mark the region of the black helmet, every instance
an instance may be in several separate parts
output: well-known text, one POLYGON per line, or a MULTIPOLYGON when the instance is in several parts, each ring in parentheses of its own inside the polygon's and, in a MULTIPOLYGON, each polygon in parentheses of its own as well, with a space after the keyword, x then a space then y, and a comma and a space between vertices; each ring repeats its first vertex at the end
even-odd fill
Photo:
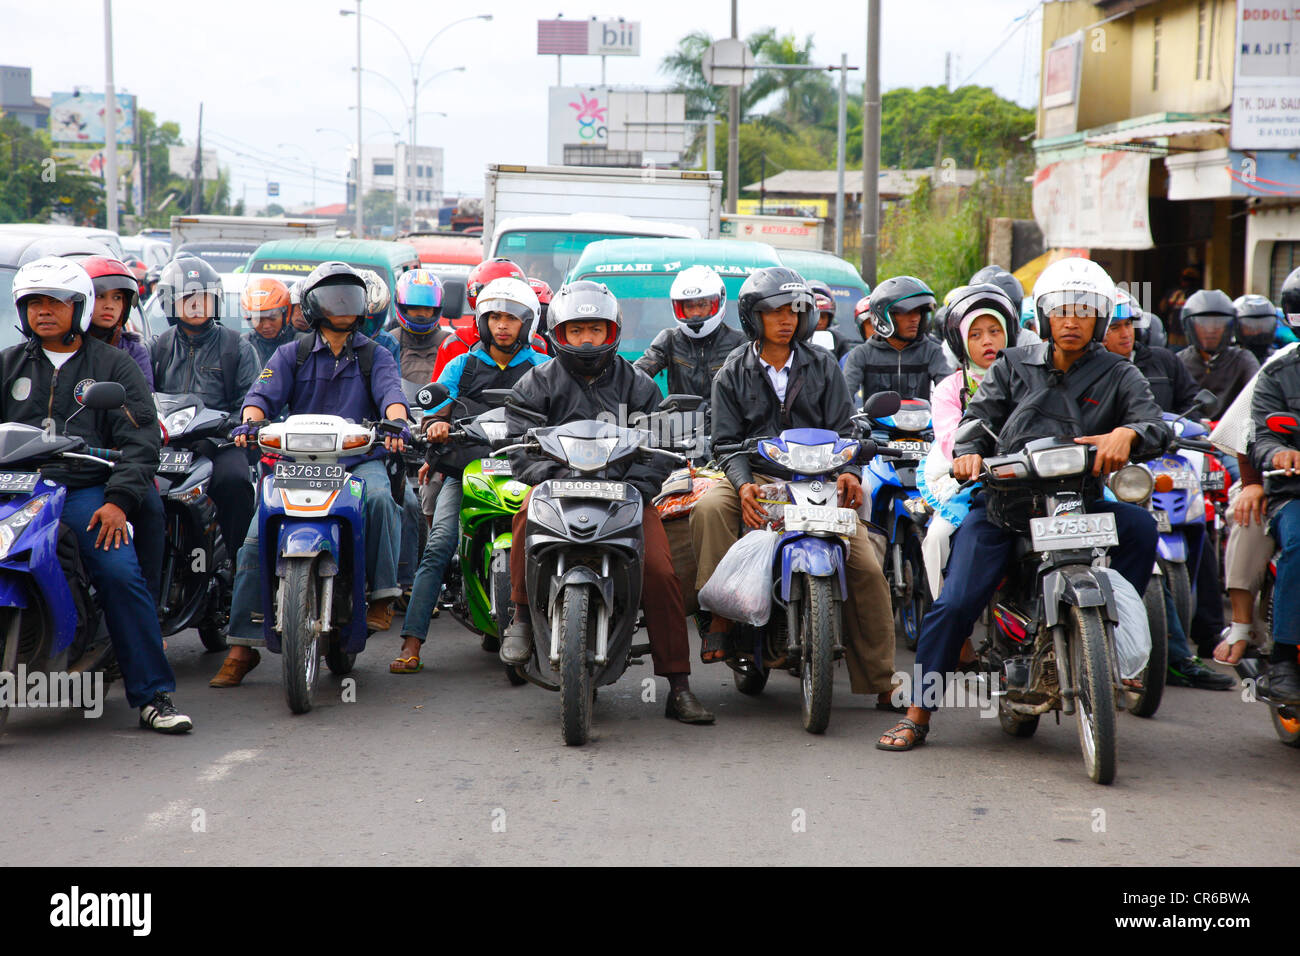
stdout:
POLYGON ((814 295, 803 278, 794 270, 784 267, 766 267, 750 274, 742 285, 738 297, 738 315, 743 330, 753 341, 762 337, 763 325, 759 313, 773 311, 789 304, 800 318, 794 339, 805 342, 812 334, 817 321, 814 295))
POLYGON ((1300 266, 1288 274, 1281 287, 1279 304, 1282 311, 1282 319, 1292 330, 1300 330, 1300 266))
POLYGON ((1196 348, 1214 354, 1220 353, 1230 345, 1234 329, 1236 311, 1231 299, 1221 290, 1208 290, 1202 289, 1190 296, 1182 307, 1180 317, 1189 339, 1196 348), (1208 331, 1221 330, 1222 333, 1213 349, 1203 349, 1200 338, 1196 334, 1199 327, 1208 331))
POLYGON ((1235 300, 1233 304, 1236 311, 1236 339, 1239 345, 1254 350, 1264 350, 1272 345, 1277 326, 1277 314, 1273 304, 1266 296, 1255 294, 1246 294, 1235 300))
POLYGON ((936 305, 935 293, 921 280, 911 276, 899 276, 883 280, 870 295, 870 314, 874 331, 887 339, 896 334, 896 326, 892 313, 896 311, 910 311, 919 308, 924 312, 913 341, 922 334, 927 326, 929 317, 926 313, 933 311, 936 305))
POLYGON ((989 265, 979 270, 971 277, 970 284, 974 285, 986 283, 995 285, 1004 292, 1014 305, 1018 315, 1023 302, 1024 292, 1022 285, 1014 275, 999 265, 989 265))
POLYGON ((160 274, 156 288, 162 310, 169 324, 175 326, 180 318, 181 301, 188 295, 197 292, 206 292, 215 298, 215 313, 199 328, 206 329, 220 319, 223 294, 223 286, 220 276, 213 267, 200 258, 184 253, 167 263, 160 274))
POLYGON ((1007 340, 1006 347, 1015 347, 1019 321, 1019 311, 1013 307, 1011 300, 1001 288, 991 283, 980 283, 958 288, 949 293, 942 333, 944 340, 955 357, 963 366, 970 363, 962 326, 979 311, 988 310, 994 311, 1002 321, 1007 340))
POLYGON ((602 373, 614 359, 621 339, 621 311, 616 298, 604 284, 588 280, 581 280, 565 285, 553 296, 548 311, 549 326, 558 360, 569 373, 594 378, 602 373), (560 328, 565 322, 603 320, 611 324, 612 330, 602 345, 570 346, 560 328))
POLYGON ((366 314, 367 304, 367 285, 365 279, 352 266, 340 261, 328 261, 320 264, 309 274, 300 287, 300 295, 304 319, 313 330, 318 329, 323 319, 328 316, 356 316, 352 329, 356 329, 359 323, 366 314))

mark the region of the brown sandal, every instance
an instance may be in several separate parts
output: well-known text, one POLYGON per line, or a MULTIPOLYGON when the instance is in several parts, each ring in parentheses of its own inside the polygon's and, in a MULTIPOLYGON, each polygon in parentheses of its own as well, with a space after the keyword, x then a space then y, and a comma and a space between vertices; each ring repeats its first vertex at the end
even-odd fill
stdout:
POLYGON ((881 736, 888 739, 890 743, 882 743, 879 739, 875 745, 877 749, 889 751, 905 752, 924 743, 929 730, 929 724, 920 724, 904 716, 889 730, 884 732, 881 736), (909 741, 904 735, 906 731, 912 731, 913 740, 909 741), (903 741, 905 746, 899 747, 894 745, 893 741, 903 741))

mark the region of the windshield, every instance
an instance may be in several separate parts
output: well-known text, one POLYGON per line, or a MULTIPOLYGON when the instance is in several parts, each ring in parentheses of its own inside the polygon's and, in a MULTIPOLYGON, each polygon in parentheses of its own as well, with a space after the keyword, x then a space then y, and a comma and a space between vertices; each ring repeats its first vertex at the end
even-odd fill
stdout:
POLYGON ((544 279, 554 291, 559 289, 571 268, 589 243, 609 239, 644 237, 644 233, 581 233, 557 231, 517 231, 503 234, 500 238, 494 256, 507 258, 517 264, 527 276, 544 279))
POLYGON ((253 244, 240 248, 210 248, 198 243, 182 245, 177 254, 187 254, 199 257, 212 266, 215 271, 224 274, 234 272, 245 264, 259 244, 253 244))
POLYGON ((16 273, 16 269, 0 269, 0 348, 6 348, 24 341, 22 334, 18 328, 18 319, 17 310, 13 302, 11 294, 13 279, 16 273))

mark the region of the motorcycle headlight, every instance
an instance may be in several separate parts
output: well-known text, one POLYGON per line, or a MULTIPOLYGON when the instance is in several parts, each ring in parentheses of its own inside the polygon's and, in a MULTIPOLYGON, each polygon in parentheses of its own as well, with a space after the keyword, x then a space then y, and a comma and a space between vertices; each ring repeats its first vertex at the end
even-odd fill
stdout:
POLYGON ((922 431, 929 427, 931 419, 930 411, 923 409, 905 409, 897 412, 892 416, 894 427, 900 430, 912 432, 922 431))
POLYGON ((571 436, 560 436, 559 441, 571 466, 575 469, 593 471, 605 467, 613 450, 617 447, 619 440, 617 436, 589 439, 582 439, 571 436))
POLYGON ((1120 501, 1137 504, 1145 503, 1154 489, 1154 479, 1149 471, 1139 465, 1126 465, 1115 472, 1109 480, 1111 490, 1120 501))
POLYGON ((1083 473, 1087 464, 1087 446, 1079 445, 1053 448, 1033 453, 1031 457, 1031 463, 1038 476, 1045 478, 1063 477, 1083 473))
POLYGON ((197 406, 187 406, 169 413, 163 420, 164 427, 169 435, 176 435, 183 431, 195 417, 197 410, 197 406))
POLYGON ((824 474, 841 466, 851 459, 856 452, 856 445, 836 455, 833 444, 806 445, 790 443, 787 451, 782 451, 774 442, 761 442, 761 448, 765 456, 788 470, 800 474, 811 475, 824 474), (836 463, 836 459, 846 455, 846 457, 836 463))
POLYGON ((46 494, 34 498, 21 508, 10 515, 0 522, 0 560, 6 558, 25 527, 31 523, 49 499, 50 495, 46 494))
POLYGON ((1186 518, 1187 522, 1201 521, 1205 520, 1206 514, 1204 494, 1198 491, 1190 499, 1186 513, 1186 518))
POLYGON ((508 432, 506 423, 493 421, 487 422, 478 422, 478 426, 490 441, 496 442, 504 440, 507 436, 508 432))
POLYGON ((333 452, 336 448, 337 434, 288 433, 286 437, 286 451, 307 453, 318 452, 333 452))
POLYGON ((832 471, 851 463, 857 454, 859 447, 859 443, 855 442, 851 442, 838 452, 831 455, 830 460, 830 466, 828 470, 832 471))

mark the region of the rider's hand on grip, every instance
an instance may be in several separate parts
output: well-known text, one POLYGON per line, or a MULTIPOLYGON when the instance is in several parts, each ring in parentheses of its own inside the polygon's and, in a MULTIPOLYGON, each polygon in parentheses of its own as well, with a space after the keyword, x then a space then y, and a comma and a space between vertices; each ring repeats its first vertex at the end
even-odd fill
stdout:
POLYGON ((230 436, 238 447, 247 447, 251 441, 255 441, 257 434, 266 423, 262 420, 244 422, 233 429, 230 436))
POLYGON ((748 527, 757 529, 762 527, 766 516, 766 511, 758 500, 758 486, 751 482, 742 486, 738 492, 741 502, 743 520, 748 527))
POLYGON ((978 477, 983 467, 982 457, 976 454, 960 456, 953 460, 951 471, 953 477, 959 481, 972 481, 978 477))
POLYGON ((1288 450, 1284 450, 1276 453, 1271 462, 1274 469, 1285 470, 1289 477, 1300 470, 1300 451, 1288 450))
POLYGON ((428 426, 425 433, 428 441, 432 443, 446 443, 451 430, 450 422, 443 420, 434 420, 428 426))
POLYGON ((375 425, 376 432, 383 437, 384 447, 391 452, 402 452, 413 437, 408 422, 398 419, 385 419, 375 425))
POLYGON ((1083 436, 1075 439, 1075 443, 1092 445, 1096 447, 1092 472, 1094 476, 1106 475, 1124 466, 1129 460, 1133 443, 1137 435, 1132 429, 1120 427, 1104 435, 1083 436))

